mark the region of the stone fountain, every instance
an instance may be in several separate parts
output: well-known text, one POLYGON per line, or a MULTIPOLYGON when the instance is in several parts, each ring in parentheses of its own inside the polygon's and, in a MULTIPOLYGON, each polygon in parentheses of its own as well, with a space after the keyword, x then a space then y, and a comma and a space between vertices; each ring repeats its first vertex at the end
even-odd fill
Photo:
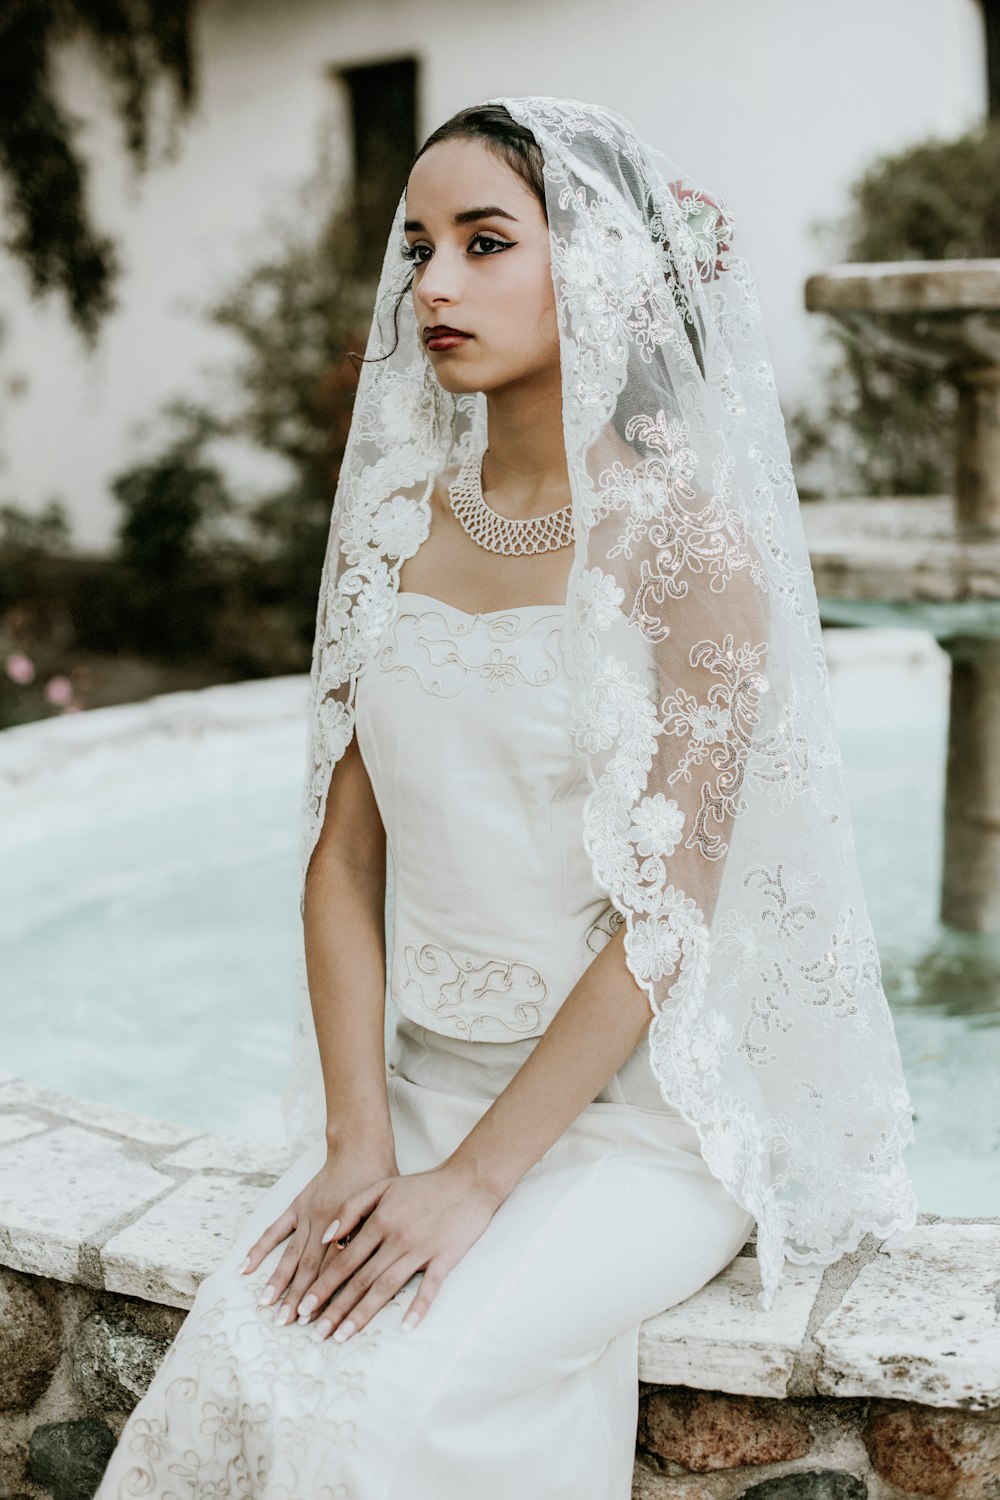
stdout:
POLYGON ((867 340, 877 340, 934 369, 958 388, 953 495, 949 496, 830 500, 801 506, 824 621, 847 624, 904 623, 931 630, 952 661, 940 919, 946 926, 970 933, 1000 933, 1000 259, 846 264, 808 279, 805 290, 806 309, 832 314, 867 340))

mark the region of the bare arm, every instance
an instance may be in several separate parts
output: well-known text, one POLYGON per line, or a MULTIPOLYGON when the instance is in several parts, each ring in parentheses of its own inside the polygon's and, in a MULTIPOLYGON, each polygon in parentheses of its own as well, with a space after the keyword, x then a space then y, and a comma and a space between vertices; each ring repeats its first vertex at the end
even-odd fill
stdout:
POLYGON ((346 1197, 398 1173, 387 1093, 384 1039, 385 953, 384 920, 386 848, 384 828, 355 738, 333 771, 323 826, 306 874, 303 916, 307 977, 326 1093, 326 1160, 306 1186, 251 1247, 243 1271, 250 1274, 278 1243, 289 1240, 260 1299, 266 1304, 284 1298, 276 1321, 286 1321, 296 1313, 300 1298, 319 1273, 342 1253, 336 1243, 324 1243, 323 1236, 346 1197))
POLYGON ((309 990, 325 1085, 327 1142, 331 1149, 349 1139, 363 1138, 392 1150, 392 1135, 385 1074, 384 1013, 386 962, 384 931, 386 848, 384 829, 355 736, 332 776, 324 823, 306 875, 304 910, 304 940, 309 990))
POLYGON ((629 1057, 649 1026, 651 1014, 647 998, 624 963, 624 925, 590 963, 514 1077, 448 1159, 499 1205, 525 1173, 559 1137, 629 1057))

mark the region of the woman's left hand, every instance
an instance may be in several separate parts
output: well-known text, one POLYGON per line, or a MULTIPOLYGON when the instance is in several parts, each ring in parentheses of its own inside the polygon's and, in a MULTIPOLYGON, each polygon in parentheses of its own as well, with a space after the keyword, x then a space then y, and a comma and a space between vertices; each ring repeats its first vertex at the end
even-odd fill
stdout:
POLYGON ((352 1239, 328 1262, 305 1292, 298 1308, 299 1321, 317 1319, 314 1337, 320 1340, 332 1334, 340 1342, 365 1325, 419 1269, 425 1272, 402 1325, 408 1331, 425 1315, 447 1274, 481 1235, 499 1206, 499 1200, 457 1167, 445 1162, 431 1170, 381 1179, 344 1201, 331 1238, 341 1240, 365 1220, 352 1239))

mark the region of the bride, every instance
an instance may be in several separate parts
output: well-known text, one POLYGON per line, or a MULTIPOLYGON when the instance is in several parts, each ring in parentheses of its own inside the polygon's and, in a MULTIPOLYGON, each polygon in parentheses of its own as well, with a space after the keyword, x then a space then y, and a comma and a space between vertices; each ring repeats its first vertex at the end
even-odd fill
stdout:
POLYGON ((311 679, 301 898, 304 937, 295 1058, 284 1102, 294 1162, 263 1196, 196 1301, 146 1393, 126 1422, 97 1497, 226 1495, 292 1500, 628 1500, 636 1434, 639 1323, 697 1292, 754 1238, 762 1306, 771 1305, 786 1261, 831 1263, 863 1237, 914 1224, 916 1205, 901 1153, 914 1132, 860 880, 830 715, 815 595, 758 304, 728 209, 643 145, 617 114, 571 100, 497 100, 462 111, 430 136, 413 165, 390 237, 323 569, 311 679), (385 923, 387 861, 394 877, 388 964, 385 923))

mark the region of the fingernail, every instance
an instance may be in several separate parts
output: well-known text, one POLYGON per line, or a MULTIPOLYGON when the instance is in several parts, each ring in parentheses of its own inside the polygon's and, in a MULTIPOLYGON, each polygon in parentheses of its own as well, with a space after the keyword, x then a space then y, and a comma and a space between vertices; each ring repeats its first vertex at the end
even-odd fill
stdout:
POLYGON ((333 1336, 334 1340, 338 1342, 342 1342, 348 1339, 355 1331, 355 1325, 353 1321, 349 1319, 338 1327, 333 1336))
POLYGON ((278 1325, 284 1324, 290 1320, 292 1316, 292 1310, 291 1306, 286 1304, 277 1314, 274 1321, 278 1325))
POLYGON ((322 1242, 327 1243, 331 1240, 339 1227, 340 1219, 335 1219, 327 1228, 322 1237, 322 1242))
POLYGON ((304 1315, 308 1315, 317 1304, 318 1299, 316 1295, 310 1294, 303 1299, 299 1306, 299 1318, 303 1317, 304 1315))
POLYGON ((268 1305, 274 1300, 276 1289, 273 1285, 268 1285, 261 1296, 258 1305, 268 1305))
POLYGON ((419 1315, 412 1312, 407 1314, 403 1321, 402 1325, 403 1331, 410 1331, 415 1327, 419 1320, 419 1315))
POLYGON ((316 1326, 313 1332, 312 1336, 314 1340, 318 1341, 324 1338, 330 1331, 333 1323, 327 1319, 322 1319, 316 1326))
POLYGON ((250 1256, 248 1255, 244 1260, 239 1268, 240 1273, 245 1273, 248 1268, 250 1264, 250 1256))

